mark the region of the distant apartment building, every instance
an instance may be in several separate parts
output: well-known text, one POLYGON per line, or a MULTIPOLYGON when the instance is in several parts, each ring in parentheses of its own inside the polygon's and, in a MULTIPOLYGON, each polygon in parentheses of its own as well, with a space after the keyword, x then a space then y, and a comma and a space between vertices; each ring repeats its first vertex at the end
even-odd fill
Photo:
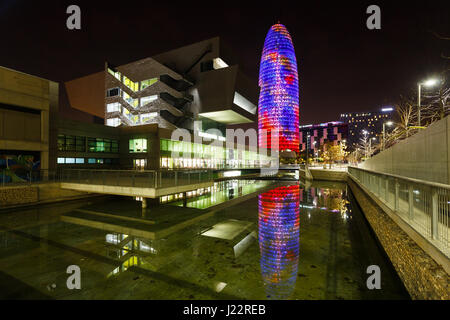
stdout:
POLYGON ((29 179, 30 170, 42 169, 54 169, 49 161, 50 145, 50 136, 49 123, 58 106, 58 84, 51 81, 6 68, 0 66, 0 181, 11 182, 29 179))
MULTIPOLYGON (((348 146, 352 149, 356 147, 360 142, 364 135, 364 132, 367 132, 367 138, 379 138, 382 133, 383 124, 393 120, 394 114, 394 107, 384 107, 375 111, 358 112, 344 113, 340 115, 340 121, 344 123, 348 124, 348 146)), ((393 129, 393 128, 385 125, 386 131, 393 129)))
POLYGON ((308 150, 310 155, 316 154, 322 147, 326 143, 332 143, 333 145, 337 145, 341 142, 347 141, 348 137, 348 125, 345 123, 336 121, 334 122, 330 122, 318 124, 302 125, 300 127, 300 151, 308 150))

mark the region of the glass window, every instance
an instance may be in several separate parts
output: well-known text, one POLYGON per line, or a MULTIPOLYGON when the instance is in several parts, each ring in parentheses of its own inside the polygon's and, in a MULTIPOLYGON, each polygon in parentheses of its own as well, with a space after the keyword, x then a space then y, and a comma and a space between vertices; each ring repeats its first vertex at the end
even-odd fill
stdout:
POLYGON ((76 151, 75 142, 75 136, 66 136, 65 139, 65 151, 76 151))
POLYGON ((156 117, 158 114, 157 112, 153 112, 151 113, 145 113, 140 115, 141 119, 141 123, 145 123, 156 117))
POLYGON ((75 158, 65 158, 65 163, 68 164, 74 164, 75 162, 75 158))
POLYGON ((164 151, 168 151, 168 141, 164 139, 161 139, 160 142, 161 143, 160 146, 160 150, 164 151))
POLYGON ((76 151, 79 152, 85 152, 85 137, 77 136, 75 137, 76 141, 76 151))
POLYGON ((60 164, 64 164, 65 162, 65 158, 61 157, 58 157, 57 159, 57 163, 60 164))
POLYGON ((58 135, 57 146, 58 144, 58 151, 64 151, 65 149, 65 136, 63 135, 58 135))
POLYGON ((119 118, 109 118, 111 119, 107 119, 106 124, 108 126, 116 127, 120 125, 121 123, 121 119, 119 118))
POLYGON ((112 88, 107 90, 107 97, 119 96, 120 94, 120 89, 118 88, 112 88))
POLYGON ((152 85, 158 81, 158 79, 156 78, 151 78, 153 79, 149 79, 147 80, 141 81, 140 90, 142 90, 152 85))
POLYGON ((104 152, 111 152, 111 140, 107 139, 104 139, 104 152))
POLYGON ((95 164, 96 163, 96 159, 94 158, 89 158, 88 161, 89 164, 95 164))
POLYGON ((120 103, 116 102, 115 103, 111 103, 107 104, 107 112, 120 112, 120 103))
POLYGON ((116 153, 120 152, 119 151, 118 141, 116 140, 112 140, 111 145, 111 152, 116 153))
POLYGON ((76 158, 76 164, 84 164, 85 160, 84 162, 84 158, 76 158))
POLYGON ((158 99, 158 95, 153 95, 151 96, 142 97, 141 99, 141 104, 142 106, 158 99))
POLYGON ((95 152, 105 152, 104 140, 100 138, 98 138, 97 137, 96 142, 95 152))
POLYGON ((147 139, 130 139, 129 142, 129 152, 132 153, 143 152, 147 152, 147 139))

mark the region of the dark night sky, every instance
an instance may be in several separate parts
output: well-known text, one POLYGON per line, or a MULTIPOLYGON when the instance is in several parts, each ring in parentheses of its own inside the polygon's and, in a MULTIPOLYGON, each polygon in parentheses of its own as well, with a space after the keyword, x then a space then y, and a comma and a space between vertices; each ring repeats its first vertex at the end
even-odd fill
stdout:
POLYGON ((257 81, 260 56, 265 36, 270 26, 280 20, 289 30, 293 39, 299 66, 301 124, 337 120, 340 112, 369 110, 395 102, 400 94, 414 93, 416 82, 444 69, 444 60, 440 56, 442 52, 450 55, 450 41, 437 40, 428 30, 450 36, 450 2, 433 0, 416 2, 410 1, 296 1, 291 4, 286 1, 275 1, 279 4, 265 5, 261 2, 231 1, 148 1, 50 1, 0 0, 0 65, 8 67, 56 81, 65 81, 103 69, 104 61, 119 65, 215 36, 221 36, 234 50, 245 73, 257 81), (82 12, 82 31, 66 30, 66 7, 71 4, 79 4, 82 12), (366 7, 374 3, 381 7, 382 29, 373 31, 366 29, 366 7), (165 7, 159 3, 170 3, 165 7))

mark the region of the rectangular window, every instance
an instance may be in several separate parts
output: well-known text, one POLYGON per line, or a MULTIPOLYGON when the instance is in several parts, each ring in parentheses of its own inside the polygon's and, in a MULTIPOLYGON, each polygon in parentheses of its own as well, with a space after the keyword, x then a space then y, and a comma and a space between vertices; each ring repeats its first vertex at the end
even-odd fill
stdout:
POLYGON ((118 88, 112 88, 107 90, 107 97, 112 97, 121 95, 120 94, 120 89, 118 88))
POLYGON ((65 158, 65 163, 68 164, 74 164, 75 162, 75 158, 65 158))
POLYGON ((76 158, 76 164, 84 164, 85 162, 84 158, 76 158))
POLYGON ((61 157, 58 157, 57 159, 57 163, 60 164, 64 164, 65 162, 65 158, 61 157))
POLYGON ((104 139, 104 152, 106 152, 110 153, 111 151, 111 140, 107 139, 104 139))
POLYGON ((151 95, 153 96, 149 96, 143 97, 141 99, 141 105, 143 106, 149 103, 158 99, 158 95, 151 95))
POLYGON ((76 151, 79 152, 85 152, 85 137, 77 136, 75 137, 76 145, 76 151))
POLYGON ((58 151, 64 151, 65 149, 65 136, 63 135, 58 135, 57 141, 58 151))
POLYGON ((129 151, 130 153, 147 152, 147 139, 130 139, 129 142, 129 151))
POLYGON ((89 158, 88 161, 89 164, 95 164, 96 163, 96 159, 94 158, 89 158))
POLYGON ((120 103, 116 102, 112 103, 107 104, 107 112, 120 112, 120 103))
POLYGON ((139 122, 144 123, 148 122, 152 119, 155 118, 158 114, 157 112, 153 112, 151 113, 145 113, 140 115, 141 121, 139 122))
POLYGON ((118 141, 116 140, 112 140, 111 145, 111 152, 116 153, 120 152, 119 151, 118 141))
POLYGON ((121 81, 121 76, 120 72, 112 70, 113 69, 108 68, 108 72, 112 75, 117 79, 120 81, 121 81))
POLYGON ((98 138, 97 137, 96 142, 95 152, 105 152, 105 150, 104 139, 98 138))
POLYGON ((107 119, 106 124, 108 126, 116 127, 120 125, 121 123, 121 119, 119 118, 109 118, 111 119, 107 119))
POLYGON ((142 90, 152 85, 158 81, 158 79, 156 78, 151 78, 153 79, 149 79, 147 80, 141 81, 140 90, 142 90))

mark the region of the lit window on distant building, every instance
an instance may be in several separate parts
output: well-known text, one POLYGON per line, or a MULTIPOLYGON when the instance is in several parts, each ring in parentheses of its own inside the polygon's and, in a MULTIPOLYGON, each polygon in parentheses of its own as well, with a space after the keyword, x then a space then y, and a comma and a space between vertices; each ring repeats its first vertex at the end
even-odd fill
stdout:
POLYGON ((119 96, 120 94, 120 89, 118 88, 112 88, 107 90, 107 97, 119 96))
POLYGON ((157 78, 154 78, 150 79, 141 81, 140 90, 142 90, 152 85, 158 81, 158 79, 157 78))
POLYGON ((151 96, 142 97, 141 99, 141 106, 143 106, 158 99, 158 95, 153 95, 151 96))
POLYGON ((132 153, 147 152, 147 139, 130 139, 129 142, 129 152, 132 153))
POLYGON ((158 113, 157 112, 154 112, 150 113, 145 113, 140 115, 140 119, 141 123, 145 123, 150 121, 158 115, 158 113))
POLYGON ((115 103, 111 103, 107 104, 107 112, 120 112, 120 103, 116 102, 115 103))
POLYGON ((106 124, 108 126, 116 127, 120 125, 121 123, 121 119, 119 118, 109 118, 111 119, 107 119, 106 124))

